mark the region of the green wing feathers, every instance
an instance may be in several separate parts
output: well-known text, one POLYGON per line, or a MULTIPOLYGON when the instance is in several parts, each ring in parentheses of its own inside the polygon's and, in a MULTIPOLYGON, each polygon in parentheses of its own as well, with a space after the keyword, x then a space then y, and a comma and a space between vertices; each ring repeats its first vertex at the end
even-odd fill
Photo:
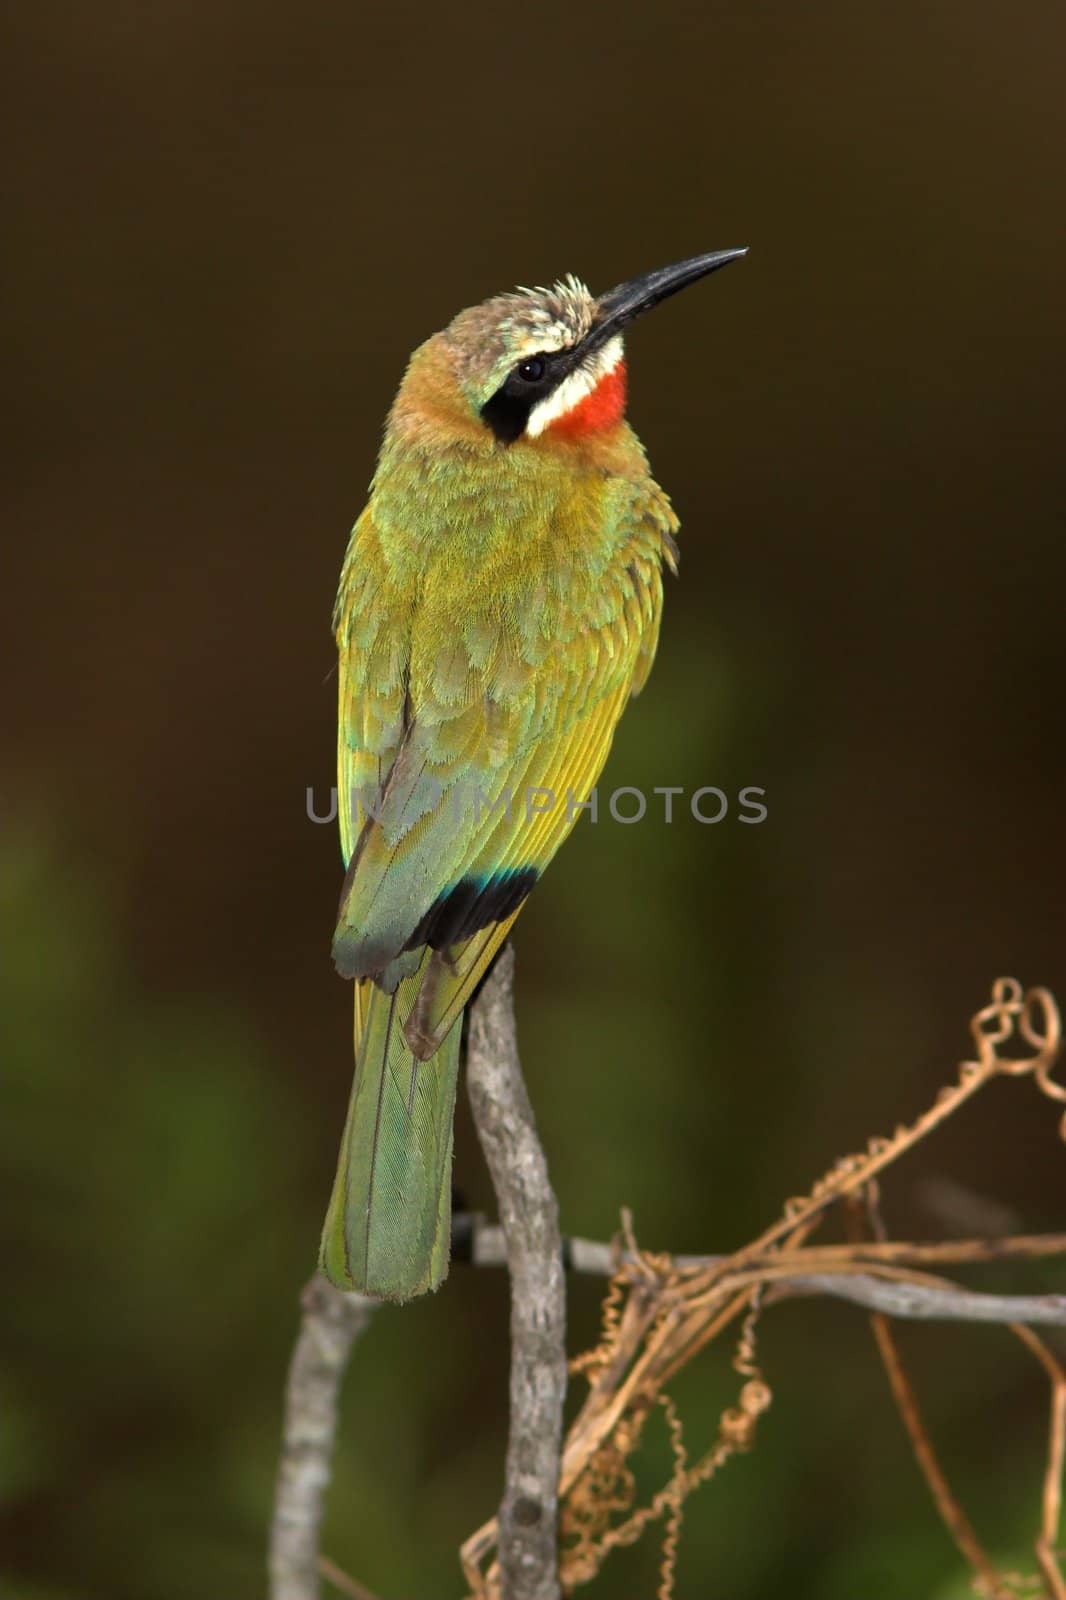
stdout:
POLYGON ((529 495, 519 483, 509 501, 505 525, 439 491, 440 525, 411 525, 412 506, 429 504, 423 485, 401 480, 375 493, 352 535, 335 615, 339 652, 338 809, 347 871, 333 948, 338 970, 357 980, 356 1075, 320 1259, 325 1274, 340 1286, 400 1300, 437 1286, 447 1269, 452 1125, 462 1011, 504 939, 530 889, 570 831, 601 771, 625 702, 643 685, 655 653, 662 599, 660 563, 672 558, 673 513, 650 479, 566 478, 566 493, 529 495))

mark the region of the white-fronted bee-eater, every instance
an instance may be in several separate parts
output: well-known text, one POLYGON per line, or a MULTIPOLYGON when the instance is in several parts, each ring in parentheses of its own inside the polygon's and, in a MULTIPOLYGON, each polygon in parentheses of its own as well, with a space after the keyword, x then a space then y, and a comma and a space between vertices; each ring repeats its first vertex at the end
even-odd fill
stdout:
POLYGON ((332 952, 340 973, 355 981, 355 1078, 321 1248, 321 1269, 337 1286, 402 1301, 439 1285, 449 1258, 452 1130, 463 1010, 541 874, 569 833, 602 770, 622 709, 643 687, 654 659, 662 609, 662 567, 676 569, 677 520, 626 417, 625 329, 642 312, 745 253, 724 249, 648 273, 595 298, 574 276, 545 289, 508 292, 466 311, 415 351, 391 410, 368 502, 351 535, 334 614, 339 660, 338 811, 346 872, 332 952))

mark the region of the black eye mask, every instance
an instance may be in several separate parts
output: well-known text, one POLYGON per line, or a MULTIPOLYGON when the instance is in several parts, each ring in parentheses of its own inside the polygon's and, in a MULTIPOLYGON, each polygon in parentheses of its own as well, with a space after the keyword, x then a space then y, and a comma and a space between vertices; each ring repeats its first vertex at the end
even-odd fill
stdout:
POLYGON ((557 352, 542 352, 525 358, 511 371, 503 384, 481 408, 480 414, 487 425, 502 444, 514 443, 525 431, 533 408, 556 388, 579 362, 575 350, 565 349, 557 352))

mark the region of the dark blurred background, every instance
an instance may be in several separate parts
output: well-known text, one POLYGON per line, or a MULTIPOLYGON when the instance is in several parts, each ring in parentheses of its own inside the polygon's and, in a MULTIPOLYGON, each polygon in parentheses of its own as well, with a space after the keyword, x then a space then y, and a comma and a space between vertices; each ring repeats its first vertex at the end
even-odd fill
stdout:
MULTIPOLYGON (((4 916, 0 1580, 20 1600, 250 1600, 260 1594, 284 1370, 327 1196, 351 1073, 349 997, 327 954, 341 869, 334 830, 306 820, 305 787, 332 783, 335 692, 329 614, 347 530, 363 503, 383 416, 410 349, 466 303, 573 269, 597 288, 692 252, 746 243, 749 260, 657 312, 630 335, 631 415, 683 519, 683 556, 650 689, 624 720, 607 775, 612 784, 766 787, 766 824, 582 825, 523 915, 517 937, 524 1060, 568 1231, 607 1237, 627 1202, 646 1245, 687 1251, 738 1246, 838 1155, 921 1110, 969 1047, 964 1024, 1001 970, 1063 991, 1062 411, 1066 21, 1056 3, 789 4, 463 6, 41 4, 7 12, 4 98, 6 426, 4 916)), ((680 1600, 961 1596, 966 1584, 914 1470, 859 1311, 803 1302, 766 1318, 761 1355, 776 1397, 755 1450, 689 1503, 678 1570, 680 1600)), ((384 1600, 442 1600, 462 1592, 454 1548, 495 1506, 504 1438, 506 1293, 502 1275, 457 1267, 438 1297, 379 1317, 351 1368, 325 1547, 384 1600)), ((1003 1331, 903 1329, 956 1485, 997 1557, 1020 1566, 1035 1526, 1045 1422, 1045 1381, 1003 1331)), ((1010 1228, 1062 1227, 1062 1158, 1053 1111, 1024 1084, 995 1087, 886 1184, 887 1219, 899 1233, 973 1232, 991 1201, 1010 1228)), ((723 1355, 698 1361, 676 1390, 694 1452, 736 1390, 723 1355)), ((655 1540, 611 1558, 595 1592, 628 1600, 655 1592, 655 1540)), ((463 1103, 454 1176, 469 1203, 491 1211, 490 1188, 463 1103)), ((598 1290, 573 1285, 573 1348, 594 1337, 598 1290)), ((1053 1265, 974 1278, 987 1287, 1054 1287, 1053 1265)), ((649 1437, 642 1493, 668 1473, 666 1442, 649 1437)))

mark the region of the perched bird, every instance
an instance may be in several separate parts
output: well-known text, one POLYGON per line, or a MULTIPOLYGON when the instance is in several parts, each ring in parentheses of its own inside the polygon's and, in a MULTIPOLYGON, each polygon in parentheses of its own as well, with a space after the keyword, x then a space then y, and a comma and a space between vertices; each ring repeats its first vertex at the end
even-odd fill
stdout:
POLYGON ((607 758, 617 720, 647 679, 655 653, 662 605, 661 566, 676 570, 676 518, 625 415, 623 331, 640 313, 746 252, 727 250, 695 257, 626 282, 597 299, 572 275, 548 289, 518 289, 466 310, 414 352, 390 413, 367 507, 354 525, 333 616, 339 653, 338 812, 346 869, 332 954, 340 974, 355 981, 355 1078, 320 1253, 320 1267, 334 1285, 400 1301, 437 1287, 449 1265, 452 1130, 463 1010, 537 880, 572 828, 607 758))

